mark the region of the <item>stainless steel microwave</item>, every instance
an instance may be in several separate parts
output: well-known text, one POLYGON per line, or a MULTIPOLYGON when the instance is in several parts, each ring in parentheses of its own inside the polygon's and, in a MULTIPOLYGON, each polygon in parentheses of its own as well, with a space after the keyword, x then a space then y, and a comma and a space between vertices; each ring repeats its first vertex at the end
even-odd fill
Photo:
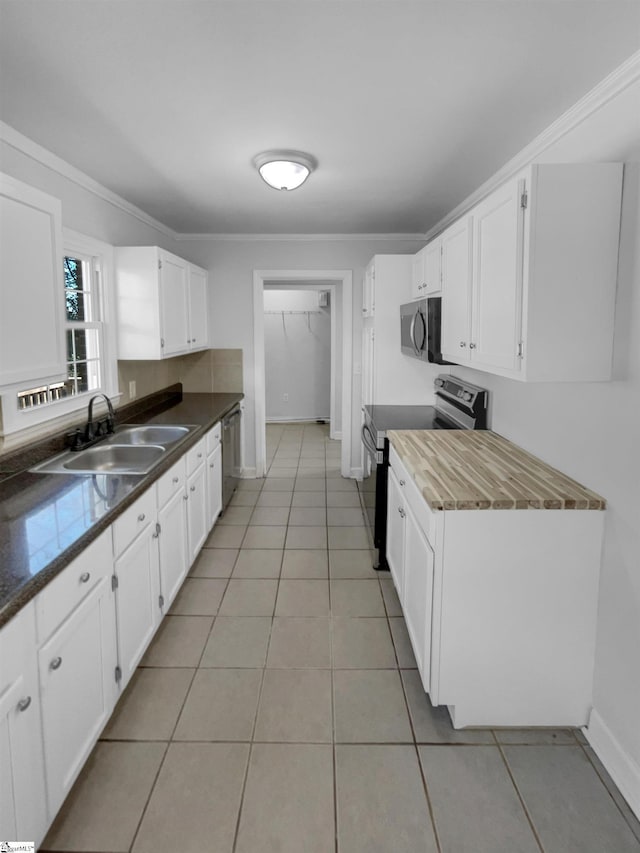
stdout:
POLYGON ((403 354, 427 362, 438 364, 449 364, 442 359, 441 348, 441 321, 442 297, 427 297, 400 306, 401 344, 401 350, 403 354))

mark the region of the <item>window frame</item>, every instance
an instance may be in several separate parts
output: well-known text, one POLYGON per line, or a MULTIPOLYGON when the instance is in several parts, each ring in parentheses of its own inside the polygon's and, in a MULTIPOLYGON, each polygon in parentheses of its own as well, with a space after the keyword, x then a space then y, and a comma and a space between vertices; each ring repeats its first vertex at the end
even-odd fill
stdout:
MULTIPOLYGON (((54 425, 62 427, 65 423, 77 421, 77 412, 85 410, 92 395, 104 393, 116 404, 121 395, 118 386, 116 321, 114 283, 114 246, 68 228, 62 228, 62 252, 59 263, 64 264, 64 257, 76 257, 90 262, 93 279, 94 273, 98 279, 91 284, 96 291, 93 295, 94 306, 99 318, 86 322, 71 321, 67 319, 64 279, 60 298, 63 302, 62 347, 65 357, 65 373, 67 369, 67 332, 71 329, 97 329, 99 342, 100 386, 59 400, 55 400, 27 409, 19 409, 17 403, 17 393, 30 387, 28 380, 3 389, 2 433, 5 437, 15 433, 40 434, 50 433, 54 425)), ((43 379, 33 379, 34 386, 60 381, 60 376, 43 379)))

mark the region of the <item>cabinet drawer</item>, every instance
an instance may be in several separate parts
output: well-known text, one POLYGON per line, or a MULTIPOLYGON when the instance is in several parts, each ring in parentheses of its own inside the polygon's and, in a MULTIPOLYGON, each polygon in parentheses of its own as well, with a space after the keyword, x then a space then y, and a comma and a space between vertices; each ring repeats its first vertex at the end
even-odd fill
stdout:
POLYGON ((206 437, 200 440, 187 454, 187 477, 189 477, 200 465, 204 463, 206 455, 206 437))
POLYGON ((206 452, 208 456, 221 442, 221 423, 219 422, 210 430, 209 430, 205 437, 206 441, 206 452))
POLYGON ((115 557, 119 556, 156 515, 156 496, 155 489, 150 488, 113 523, 113 550, 115 557))
POLYGON ((92 543, 43 590, 36 597, 36 622, 38 644, 43 643, 96 586, 102 578, 112 573, 112 558, 110 538, 110 531, 106 530, 97 540, 92 543))
POLYGON ((177 492, 184 490, 186 479, 185 459, 183 457, 157 481, 157 490, 158 508, 162 508, 177 492))

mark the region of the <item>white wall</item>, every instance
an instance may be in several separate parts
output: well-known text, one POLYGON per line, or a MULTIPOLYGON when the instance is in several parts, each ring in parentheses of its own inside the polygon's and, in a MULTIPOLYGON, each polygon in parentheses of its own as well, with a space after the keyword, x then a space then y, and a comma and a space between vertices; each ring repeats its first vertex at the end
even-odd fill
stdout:
POLYGON ((640 352, 640 135, 637 131, 640 99, 640 81, 581 125, 539 159, 549 162, 625 160, 616 316, 613 378, 611 382, 575 384, 526 384, 467 369, 452 368, 452 372, 491 390, 492 428, 604 496, 607 501, 606 528, 602 562, 594 691, 593 739, 596 750, 636 810, 640 810, 640 352), (624 104, 636 109, 621 109, 624 104))
POLYGON ((331 367, 331 306, 321 308, 318 303, 318 290, 278 290, 265 288, 264 295, 265 385, 266 421, 330 419, 331 367))

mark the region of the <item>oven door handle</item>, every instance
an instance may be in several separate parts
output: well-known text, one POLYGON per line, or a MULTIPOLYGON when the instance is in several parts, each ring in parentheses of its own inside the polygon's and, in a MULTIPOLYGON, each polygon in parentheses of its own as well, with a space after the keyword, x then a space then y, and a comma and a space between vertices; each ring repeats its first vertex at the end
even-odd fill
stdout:
POLYGON ((380 464, 382 461, 382 454, 375 445, 372 434, 367 424, 363 423, 361 431, 361 438, 365 447, 372 459, 376 464, 380 464))

